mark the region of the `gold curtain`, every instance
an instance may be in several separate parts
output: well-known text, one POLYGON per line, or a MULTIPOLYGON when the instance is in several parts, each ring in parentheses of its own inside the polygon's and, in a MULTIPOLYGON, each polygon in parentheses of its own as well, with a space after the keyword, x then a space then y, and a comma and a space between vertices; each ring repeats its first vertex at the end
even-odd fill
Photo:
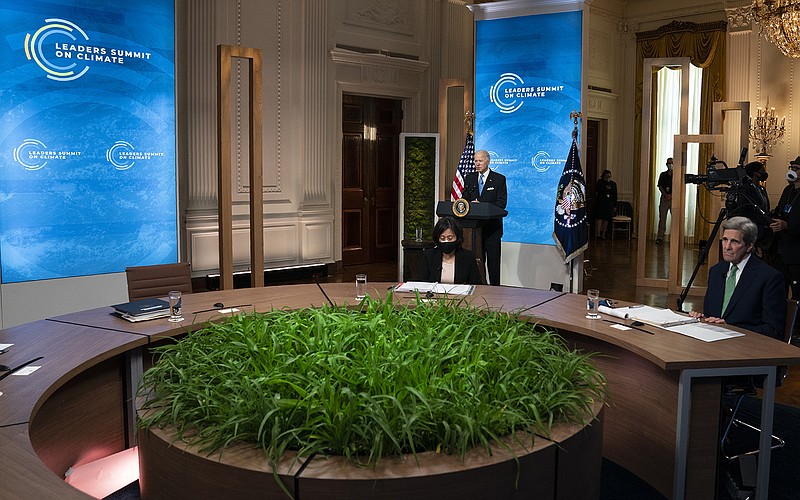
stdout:
MULTIPOLYGON (((643 59, 648 58, 689 57, 692 64, 703 69, 700 111, 700 134, 711 134, 713 102, 725 101, 725 83, 726 41, 727 21, 698 24, 674 21, 656 30, 636 33, 637 41, 636 89, 635 102, 635 129, 634 156, 637 162, 641 155, 641 146, 643 71, 643 59)), ((711 195, 707 190, 698 186, 697 210, 695 214, 696 229, 695 239, 707 239, 712 228, 702 220, 701 214, 709 215, 712 220, 716 220, 716 214, 709 214, 711 195)), ((634 185, 638 187, 641 175, 656 175, 660 166, 656 164, 651 151, 650 168, 645 172, 635 171, 634 185)), ((699 150, 700 166, 706 165, 713 153, 711 144, 701 144, 699 150)), ((676 179, 672 182, 679 182, 683 180, 676 179)))

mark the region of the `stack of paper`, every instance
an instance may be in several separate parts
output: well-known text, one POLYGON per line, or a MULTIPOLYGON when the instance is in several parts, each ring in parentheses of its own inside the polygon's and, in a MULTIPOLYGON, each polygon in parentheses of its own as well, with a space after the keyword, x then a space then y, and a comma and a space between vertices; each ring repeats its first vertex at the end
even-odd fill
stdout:
POLYGON ((728 329, 721 325, 701 323, 699 319, 680 314, 669 309, 663 309, 640 305, 627 307, 613 308, 602 306, 598 307, 599 312, 620 318, 645 323, 707 342, 709 342, 742 336, 745 334, 728 329))
POLYGON ((629 307, 613 308, 602 306, 598 307, 599 312, 611 315, 616 317, 638 321, 660 327, 667 328, 684 324, 697 323, 699 319, 682 315, 669 309, 661 309, 642 305, 629 307))
POLYGON ((156 298, 148 298, 121 304, 113 305, 116 314, 122 318, 132 322, 144 321, 170 316, 169 303, 163 300, 156 298))
POLYGON ((472 293, 474 289, 474 285, 466 285, 448 284, 425 282, 409 281, 398 284, 394 289, 395 292, 418 292, 422 294, 429 292, 436 294, 459 295, 468 295, 472 293))

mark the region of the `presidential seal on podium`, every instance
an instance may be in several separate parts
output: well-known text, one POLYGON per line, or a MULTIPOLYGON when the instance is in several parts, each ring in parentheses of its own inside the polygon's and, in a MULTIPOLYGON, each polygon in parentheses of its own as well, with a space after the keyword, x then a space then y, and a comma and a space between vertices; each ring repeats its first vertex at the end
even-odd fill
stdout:
POLYGON ((457 217, 463 217, 467 215, 469 211, 469 203, 466 199, 460 198, 453 202, 452 206, 452 210, 453 214, 457 217))

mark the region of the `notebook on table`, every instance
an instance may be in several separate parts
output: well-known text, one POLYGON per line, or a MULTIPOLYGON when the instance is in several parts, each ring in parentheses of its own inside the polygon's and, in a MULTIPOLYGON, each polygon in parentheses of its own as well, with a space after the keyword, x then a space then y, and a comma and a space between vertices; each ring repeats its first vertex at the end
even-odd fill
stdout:
POLYGON ((125 303, 113 305, 116 314, 130 321, 140 321, 169 316, 169 302, 156 298, 147 298, 125 303))

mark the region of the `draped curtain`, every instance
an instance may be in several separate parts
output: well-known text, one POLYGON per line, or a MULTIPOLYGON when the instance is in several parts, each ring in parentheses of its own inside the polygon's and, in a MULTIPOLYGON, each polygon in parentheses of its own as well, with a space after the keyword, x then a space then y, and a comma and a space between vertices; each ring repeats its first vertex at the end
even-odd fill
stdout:
MULTIPOLYGON (((703 70, 700 97, 700 134, 710 134, 713 102, 723 101, 725 97, 725 45, 727 25, 726 21, 699 24, 674 21, 656 30, 637 33, 637 48, 634 158, 641 158, 643 62, 645 58, 689 57, 692 64, 703 70)), ((695 238, 707 240, 711 229, 707 224, 703 224, 701 216, 709 213, 711 197, 706 189, 697 189, 696 201, 695 221, 696 227, 695 238)), ((665 158, 656 158, 654 148, 650 149, 649 168, 645 171, 635 170, 634 185, 639 185, 641 175, 657 178, 659 170, 663 169, 665 158)), ((699 148, 698 164, 706 165, 713 152, 713 145, 703 143, 699 148)), ((650 132, 654 139, 654 130, 650 132)), ((673 182, 682 182, 681 178, 673 182)), ((640 210, 646 207, 636 207, 640 210)))
MULTIPOLYGON (((649 203, 652 208, 658 205, 660 196, 657 186, 658 175, 664 170, 666 158, 674 156, 674 135, 679 133, 680 125, 681 74, 680 68, 664 67, 658 70, 654 88, 659 90, 654 93, 656 105, 653 109, 652 120, 654 125, 651 143, 653 150, 653 158, 657 159, 652 167, 649 185, 650 191, 649 203)), ((702 69, 689 64, 688 134, 699 134, 700 126, 700 96, 702 84, 702 69)), ((684 231, 684 241, 690 244, 695 243, 696 214, 697 210, 697 184, 686 184, 684 231)), ((687 144, 686 173, 697 174, 699 163, 699 143, 687 144)), ((657 214, 655 210, 650 210, 648 214, 648 227, 647 238, 651 239, 655 237, 655 229, 657 214)), ((669 235, 671 225, 668 221, 666 228, 669 235)))

